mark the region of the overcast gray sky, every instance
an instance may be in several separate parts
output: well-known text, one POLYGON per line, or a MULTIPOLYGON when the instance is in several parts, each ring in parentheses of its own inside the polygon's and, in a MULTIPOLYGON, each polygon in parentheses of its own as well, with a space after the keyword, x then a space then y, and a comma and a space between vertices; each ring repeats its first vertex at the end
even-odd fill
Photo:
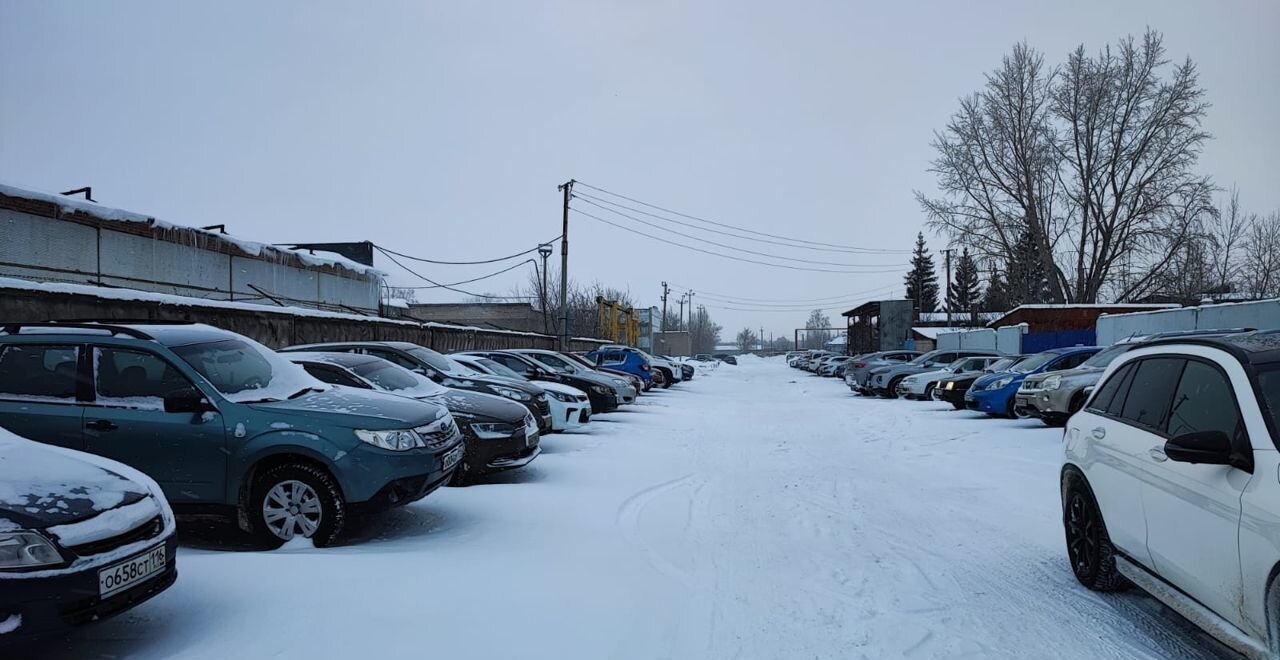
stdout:
MULTIPOLYGON (((1078 43, 1093 49, 1149 26, 1164 32, 1171 58, 1193 57, 1213 105, 1207 123, 1213 135, 1199 167, 1223 185, 1238 184, 1245 207, 1262 212, 1280 208, 1280 3, 1272 0, 1097 2, 671 2, 49 2, 0 0, 0 181, 53 191, 92 184, 98 201, 190 225, 225 223, 240 237, 269 242, 367 239, 415 255, 451 261, 507 255, 560 233, 560 198, 555 185, 572 178, 686 213, 769 233, 876 248, 907 249, 924 223, 911 190, 932 190, 930 137, 1016 41, 1025 39, 1056 63, 1078 43)), ((862 275, 797 272, 730 261, 669 246, 576 216, 571 227, 571 274, 629 290, 643 304, 658 304, 661 280, 711 294, 782 300, 827 298, 867 292, 902 295, 902 271, 862 275)), ((726 311, 708 295, 697 295, 730 336, 745 325, 788 335, 808 314, 726 311)), ((800 258, 865 263, 905 263, 903 255, 845 255, 775 249, 800 258)), ((493 266, 422 268, 425 275, 447 283, 493 271, 493 266)), ((505 293, 525 277, 522 269, 470 288, 505 293)), ((383 260, 394 285, 423 284, 383 260)), ((422 292, 427 301, 460 300, 460 294, 422 292)))

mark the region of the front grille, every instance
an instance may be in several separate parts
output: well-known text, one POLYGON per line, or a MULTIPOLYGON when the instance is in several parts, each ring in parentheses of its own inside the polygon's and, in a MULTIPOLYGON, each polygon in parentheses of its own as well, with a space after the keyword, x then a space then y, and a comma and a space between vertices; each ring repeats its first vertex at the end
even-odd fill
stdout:
POLYGON ((86 557, 101 554, 134 543, 154 538, 160 535, 164 528, 162 517, 157 515, 145 523, 129 531, 117 536, 73 546, 68 546, 69 550, 82 557, 86 557))
POLYGON ((415 430, 422 439, 427 448, 437 450, 454 443, 460 435, 460 431, 454 420, 451 418, 438 425, 429 425, 416 428, 415 430))
POLYGON ((550 407, 545 395, 544 395, 534 400, 533 405, 539 418, 550 414, 550 407))

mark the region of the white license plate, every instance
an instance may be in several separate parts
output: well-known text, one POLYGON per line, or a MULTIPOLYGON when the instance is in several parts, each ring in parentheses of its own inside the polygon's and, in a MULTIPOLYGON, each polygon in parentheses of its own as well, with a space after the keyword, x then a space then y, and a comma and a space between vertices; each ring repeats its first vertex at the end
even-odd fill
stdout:
POLYGON ((537 445, 539 441, 539 433, 535 432, 530 432, 526 431, 526 447, 533 447, 537 445))
POLYGON ((459 445, 445 454, 442 460, 443 464, 443 469, 447 471, 457 465, 461 459, 464 451, 464 445, 460 444, 459 445))
POLYGON ((115 565, 99 570, 99 587, 100 597, 104 598, 129 588, 162 573, 166 566, 166 550, 163 544, 147 552, 115 565))

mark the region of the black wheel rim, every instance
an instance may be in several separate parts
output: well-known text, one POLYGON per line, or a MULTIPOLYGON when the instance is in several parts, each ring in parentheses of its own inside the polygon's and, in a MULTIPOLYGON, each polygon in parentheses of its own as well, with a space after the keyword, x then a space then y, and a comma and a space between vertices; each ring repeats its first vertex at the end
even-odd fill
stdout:
POLYGON ((1068 549, 1073 569, 1078 576, 1085 577, 1092 576, 1097 565, 1098 547, 1098 532, 1096 512, 1091 504, 1083 494, 1074 491, 1069 499, 1066 525, 1068 549))

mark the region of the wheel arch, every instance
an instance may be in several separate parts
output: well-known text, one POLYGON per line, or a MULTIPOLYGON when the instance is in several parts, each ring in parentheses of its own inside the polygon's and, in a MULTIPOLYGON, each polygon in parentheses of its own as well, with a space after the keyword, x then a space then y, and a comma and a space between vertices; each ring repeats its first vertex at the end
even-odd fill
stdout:
POLYGON ((1274 656, 1280 656, 1280 561, 1270 571, 1266 585, 1264 613, 1268 636, 1267 642, 1269 649, 1274 656))
POLYGON ((250 499, 255 481, 262 472, 282 465, 297 464, 309 466, 322 471, 331 478, 344 501, 347 497, 343 484, 330 464, 314 453, 298 447, 283 447, 278 451, 257 457, 251 465, 243 473, 237 491, 237 522, 242 529, 248 531, 251 526, 247 516, 250 499))

